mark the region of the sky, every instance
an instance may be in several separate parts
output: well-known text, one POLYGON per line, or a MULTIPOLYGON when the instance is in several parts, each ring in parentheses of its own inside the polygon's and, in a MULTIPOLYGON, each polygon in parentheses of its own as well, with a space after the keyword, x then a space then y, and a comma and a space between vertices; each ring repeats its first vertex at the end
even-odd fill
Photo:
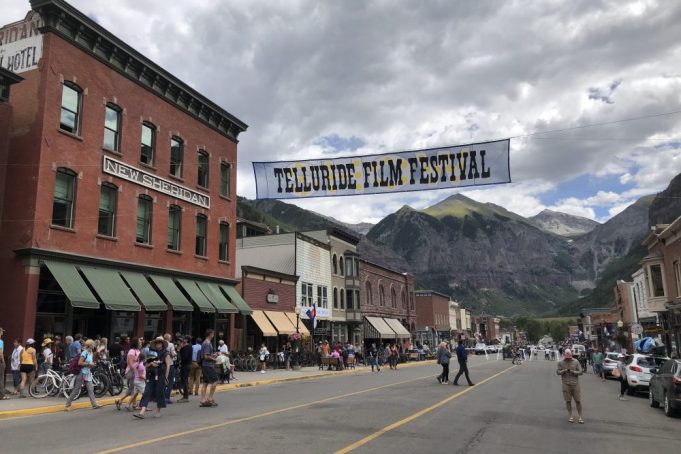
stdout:
MULTIPOLYGON (((511 137, 511 184, 467 189, 299 200, 298 205, 347 222, 376 222, 403 206, 423 209, 457 192, 481 202, 492 202, 527 217, 548 208, 605 222, 642 196, 661 191, 681 169, 681 7, 678 1, 573 0, 565 1, 410 1, 204 0, 200 1, 134 0, 108 0, 71 0, 73 5, 160 65, 250 125, 239 137, 237 194, 254 199, 255 187, 251 162, 370 154, 455 145, 511 137)), ((28 0, 2 0, 0 25, 21 19, 29 9, 28 0)))

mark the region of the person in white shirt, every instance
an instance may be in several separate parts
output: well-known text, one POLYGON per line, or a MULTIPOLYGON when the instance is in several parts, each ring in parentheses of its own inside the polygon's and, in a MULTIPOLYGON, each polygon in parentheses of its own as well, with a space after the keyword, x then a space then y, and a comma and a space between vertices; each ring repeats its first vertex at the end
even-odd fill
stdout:
POLYGON ((13 345, 14 345, 14 349, 11 356, 11 368, 13 376, 13 382, 14 388, 13 395, 19 395, 18 388, 21 380, 20 371, 20 358, 23 347, 19 339, 15 339, 13 345))
POLYGON ((218 349, 219 353, 227 355, 229 354, 229 350, 227 345, 225 344, 224 340, 220 340, 218 343, 218 349))
POLYGON ((44 370, 52 369, 54 358, 53 353, 51 349, 52 342, 51 338, 45 338, 42 343, 43 350, 42 355, 43 353, 44 362, 42 368, 44 370))

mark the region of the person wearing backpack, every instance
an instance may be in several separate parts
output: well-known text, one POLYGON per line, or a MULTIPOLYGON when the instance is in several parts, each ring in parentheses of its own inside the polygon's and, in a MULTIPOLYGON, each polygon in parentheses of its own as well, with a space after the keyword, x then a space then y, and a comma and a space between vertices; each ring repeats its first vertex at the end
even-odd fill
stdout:
POLYGON ((102 407, 97 404, 94 393, 94 389, 92 381, 92 377, 91 368, 95 366, 94 355, 93 349, 95 344, 93 340, 90 339, 84 342, 83 350, 78 357, 78 366, 80 367, 80 371, 76 376, 73 388, 67 400, 65 407, 65 411, 71 411, 71 403, 81 392, 83 384, 86 386, 87 392, 93 409, 98 409, 102 407))

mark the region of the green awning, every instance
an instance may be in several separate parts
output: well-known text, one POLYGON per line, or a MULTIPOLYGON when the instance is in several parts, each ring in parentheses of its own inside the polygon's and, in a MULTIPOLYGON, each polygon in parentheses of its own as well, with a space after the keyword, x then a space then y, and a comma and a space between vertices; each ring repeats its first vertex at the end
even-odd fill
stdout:
POLYGON ((167 307, 160 295, 156 292, 143 274, 131 271, 120 271, 120 273, 134 293, 140 303, 144 306, 146 311, 166 311, 167 307))
POLYGON ((139 304, 134 297, 121 277, 117 270, 113 269, 98 268, 86 266, 79 266, 79 267, 108 310, 129 311, 138 311, 141 309, 139 304))
POLYGON ((226 285, 221 284, 220 287, 227 295, 234 306, 238 309, 240 314, 247 315, 251 315, 253 311, 250 307, 236 290, 234 286, 226 285))
POLYGON ((190 312, 194 310, 192 304, 190 303, 171 278, 163 276, 153 275, 148 275, 165 298, 168 303, 172 306, 173 311, 179 311, 190 312))
POLYGON ((201 281, 197 281, 198 286, 217 310, 218 313, 237 313, 237 309, 233 306, 220 290, 217 284, 201 281))
POLYGON ((197 285, 195 281, 186 279, 177 279, 177 281, 184 289, 190 297, 194 304, 203 312, 208 312, 215 313, 215 308, 210 302, 197 285))
POLYGON ((70 302, 73 307, 92 309, 98 309, 100 305, 96 298, 92 293, 83 279, 73 264, 49 261, 43 261, 55 279, 70 302))

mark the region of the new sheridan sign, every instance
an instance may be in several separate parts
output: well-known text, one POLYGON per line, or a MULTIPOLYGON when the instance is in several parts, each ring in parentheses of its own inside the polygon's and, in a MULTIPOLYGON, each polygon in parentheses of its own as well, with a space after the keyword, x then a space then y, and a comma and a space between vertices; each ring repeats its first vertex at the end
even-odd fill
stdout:
POLYGON ((104 156, 103 167, 103 171, 108 174, 124 179, 148 188, 154 190, 208 209, 210 208, 210 197, 206 195, 156 176, 152 174, 106 156, 104 156))

